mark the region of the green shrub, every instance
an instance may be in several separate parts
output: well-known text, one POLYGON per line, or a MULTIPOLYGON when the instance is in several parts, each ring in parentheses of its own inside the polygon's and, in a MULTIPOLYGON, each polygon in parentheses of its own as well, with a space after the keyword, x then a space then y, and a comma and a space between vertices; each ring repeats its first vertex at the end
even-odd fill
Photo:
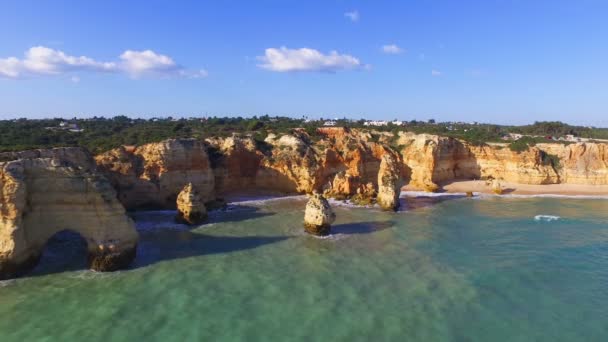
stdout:
POLYGON ((520 153, 528 150, 530 146, 535 146, 536 142, 534 138, 526 136, 514 141, 509 144, 509 149, 514 152, 520 153))

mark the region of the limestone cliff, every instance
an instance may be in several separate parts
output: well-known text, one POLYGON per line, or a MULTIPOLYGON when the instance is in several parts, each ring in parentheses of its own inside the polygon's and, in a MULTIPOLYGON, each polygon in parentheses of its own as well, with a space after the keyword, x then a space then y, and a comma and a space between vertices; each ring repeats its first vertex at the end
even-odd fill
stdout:
POLYGON ((138 236, 132 221, 125 213, 124 207, 117 201, 115 192, 108 180, 97 172, 92 159, 84 150, 77 148, 60 148, 49 150, 26 151, 22 153, 0 154, 0 198, 0 279, 11 277, 35 265, 47 241, 56 233, 63 230, 71 230, 78 233, 86 240, 89 256, 88 260, 90 268, 101 271, 111 271, 127 266, 134 257, 138 236))
POLYGON ((557 144, 540 144, 536 147, 547 153, 557 156, 559 160, 558 172, 561 183, 578 184, 604 185, 608 184, 608 144, 598 143, 578 143, 569 145, 557 144))
POLYGON ((528 151, 520 152, 511 151, 505 144, 475 146, 455 139, 424 134, 418 135, 405 133, 400 135, 398 143, 405 147, 401 151, 405 165, 411 170, 410 185, 422 189, 436 189, 438 183, 459 179, 480 179, 491 178, 502 179, 508 182, 528 184, 551 184, 560 182, 560 176, 555 166, 548 161, 546 152, 538 147, 531 147, 528 151))
POLYGON ((608 145, 591 143, 567 145, 541 144, 522 152, 511 151, 506 144, 489 144, 477 146, 456 139, 425 134, 378 132, 334 127, 318 128, 318 134, 312 136, 301 129, 295 129, 289 134, 270 134, 264 141, 256 140, 252 136, 235 134, 226 138, 209 138, 204 141, 191 139, 170 140, 129 148, 119 148, 96 156, 96 162, 118 191, 120 201, 129 209, 145 206, 175 208, 175 199, 184 184, 191 183, 199 190, 202 200, 206 202, 220 196, 243 192, 310 193, 317 191, 338 199, 355 199, 362 204, 374 203, 378 193, 390 193, 380 189, 381 160, 386 156, 394 160, 395 167, 390 170, 397 175, 394 183, 407 184, 413 188, 434 192, 443 183, 461 179, 499 179, 506 182, 529 184, 571 183, 576 184, 608 184, 608 145), (552 156, 557 156, 560 161, 557 165, 552 156))
POLYGON ((192 183, 199 192, 204 202, 226 194, 255 191, 267 191, 275 193, 310 193, 329 189, 334 196, 347 198, 357 193, 370 193, 369 186, 376 188, 382 155, 390 154, 401 163, 399 154, 381 143, 369 141, 369 136, 359 131, 336 128, 320 130, 321 136, 315 141, 303 131, 296 130, 291 134, 269 135, 264 142, 256 141, 250 136, 240 135, 224 138, 210 138, 203 141, 191 139, 171 140, 129 148, 118 148, 96 156, 96 162, 118 191, 120 201, 130 210, 147 206, 167 208, 175 208, 175 198, 185 183, 192 183), (348 174, 349 185, 341 186, 339 176, 348 174))
POLYGON ((119 199, 128 209, 146 207, 175 208, 176 199, 184 184, 191 183, 197 188, 203 201, 209 201, 215 199, 215 178, 204 142, 194 139, 171 139, 162 142, 143 145, 132 149, 122 147, 99 155, 95 158, 100 170, 108 177, 117 190, 119 199))

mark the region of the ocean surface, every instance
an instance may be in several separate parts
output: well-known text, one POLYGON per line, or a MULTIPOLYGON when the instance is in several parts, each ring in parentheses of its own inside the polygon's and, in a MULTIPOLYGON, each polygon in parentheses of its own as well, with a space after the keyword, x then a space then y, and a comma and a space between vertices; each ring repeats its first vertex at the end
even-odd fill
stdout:
POLYGON ((173 222, 173 211, 139 212, 133 214, 142 238, 133 268, 115 273, 98 273, 85 270, 85 250, 79 238, 62 234, 49 243, 39 267, 23 278, 0 282, 0 341, 426 341, 608 341, 608 199, 533 198, 437 196, 402 198, 403 211, 389 214, 374 208, 356 208, 334 202, 337 219, 330 238, 317 238, 304 234, 302 224, 305 197, 246 201, 232 204, 227 211, 213 212, 209 223, 191 229, 173 222))

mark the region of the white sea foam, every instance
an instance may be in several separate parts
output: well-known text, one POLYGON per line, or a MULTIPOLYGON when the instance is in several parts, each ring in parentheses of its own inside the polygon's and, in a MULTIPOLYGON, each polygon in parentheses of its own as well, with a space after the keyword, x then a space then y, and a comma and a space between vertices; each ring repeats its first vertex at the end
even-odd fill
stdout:
POLYGON ((16 284, 17 280, 15 279, 9 279, 5 280, 1 280, 0 283, 0 288, 1 288, 16 284))
POLYGON ((319 236, 306 233, 304 233, 304 234, 314 238, 316 239, 325 240, 336 241, 341 240, 347 237, 347 234, 336 233, 332 233, 328 235, 324 236, 319 236))
POLYGON ((305 199, 308 197, 305 195, 293 195, 291 196, 258 196, 253 198, 249 197, 237 198, 234 200, 229 202, 229 205, 258 205, 273 201, 289 200, 300 199, 305 199))
MULTIPOLYGON (((400 196, 401 197, 465 197, 467 193, 437 193, 421 191, 401 191, 400 196)), ((477 196, 481 194, 476 192, 474 195, 477 196)))
POLYGON ((504 195, 489 195, 492 196, 511 198, 541 198, 574 199, 608 199, 608 195, 574 195, 552 194, 508 194, 504 195))
POLYGON ((543 221, 548 222, 560 220, 561 218, 560 216, 546 215, 537 215, 534 217, 535 221, 543 221))
POLYGON ((378 204, 362 206, 353 203, 349 200, 338 200, 330 198, 329 197, 328 201, 331 205, 336 206, 348 208, 379 208, 378 204))
MULTIPOLYGON (((489 194, 474 192, 474 196, 478 198, 542 198, 585 199, 608 199, 608 195, 575 195, 553 194, 502 194, 504 195, 489 194)), ((401 197, 461 197, 466 196, 466 193, 433 193, 421 191, 401 191, 401 197)))
POLYGON ((82 270, 78 271, 69 273, 68 277, 76 279, 85 280, 100 279, 104 279, 116 277, 120 276, 122 271, 106 272, 102 272, 91 270, 82 270))

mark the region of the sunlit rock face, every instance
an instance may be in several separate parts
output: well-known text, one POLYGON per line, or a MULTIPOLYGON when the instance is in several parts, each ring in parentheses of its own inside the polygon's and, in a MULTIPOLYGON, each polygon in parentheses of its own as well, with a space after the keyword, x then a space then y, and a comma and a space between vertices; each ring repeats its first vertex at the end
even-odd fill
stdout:
POLYGON ((336 216, 327 200, 319 193, 314 193, 310 198, 306 206, 304 220, 304 226, 306 231, 311 234, 321 236, 329 235, 331 231, 331 225, 335 220, 336 216))
POLYGON ((59 149, 30 151, 22 153, 0 154, 0 184, 0 278, 10 278, 28 270, 36 264, 48 240, 55 234, 64 230, 71 230, 81 235, 87 242, 89 268, 100 271, 112 271, 128 266, 135 256, 138 235, 131 220, 126 214, 124 208, 117 199, 115 190, 104 176, 96 171, 92 158, 84 150, 77 148, 57 148, 59 149))
POLYGON ((95 157, 100 169, 111 181, 119 195, 119 200, 129 209, 146 207, 175 208, 175 201, 184 184, 192 183, 199 193, 203 202, 238 193, 263 193, 284 194, 321 192, 330 197, 367 205, 379 202, 384 207, 392 207, 397 186, 406 185, 413 189, 436 191, 444 183, 456 180, 473 179, 500 179, 506 183, 537 184, 569 183, 574 184, 608 184, 608 150, 605 144, 588 143, 567 145, 551 144, 539 144, 522 152, 511 151, 506 144, 487 144, 479 146, 455 139, 426 134, 380 132, 334 127, 318 128, 315 135, 309 135, 304 129, 294 129, 288 134, 270 134, 262 141, 246 134, 235 134, 229 137, 215 137, 204 140, 186 139, 173 139, 141 146, 117 148, 95 157), (381 170, 382 159, 386 156, 392 160, 391 166, 381 170), (396 179, 388 179, 395 173, 396 179), (560 165, 554 163, 556 157, 560 165), (381 181, 386 178, 389 184, 381 181))
POLYGON ((178 195, 176 203, 177 209, 176 222, 194 225, 204 222, 207 218, 207 211, 205 205, 202 201, 198 191, 193 187, 192 183, 188 183, 178 195))
POLYGON ((404 147, 401 152, 405 166, 410 171, 409 184, 414 188, 425 190, 438 190, 438 184, 460 179, 485 179, 489 178, 502 179, 507 182, 526 184, 551 184, 560 182, 559 170, 546 159, 547 152, 538 147, 532 147, 528 150, 523 152, 512 151, 504 144, 500 144, 476 146, 455 139, 425 134, 400 133, 398 144, 404 147))
POLYGON ((402 183, 401 181, 400 168, 393 156, 387 154, 383 156, 378 174, 378 181, 377 202, 380 207, 385 210, 396 210, 399 206, 399 197, 401 190, 402 183))
POLYGON ((110 180, 117 190, 119 199, 128 209, 147 207, 168 208, 175 208, 176 199, 178 194, 186 183, 192 183, 199 192, 203 201, 209 201, 215 199, 215 178, 204 142, 194 139, 170 139, 162 142, 147 144, 138 147, 130 148, 121 147, 96 156, 96 161, 100 169, 110 180))

